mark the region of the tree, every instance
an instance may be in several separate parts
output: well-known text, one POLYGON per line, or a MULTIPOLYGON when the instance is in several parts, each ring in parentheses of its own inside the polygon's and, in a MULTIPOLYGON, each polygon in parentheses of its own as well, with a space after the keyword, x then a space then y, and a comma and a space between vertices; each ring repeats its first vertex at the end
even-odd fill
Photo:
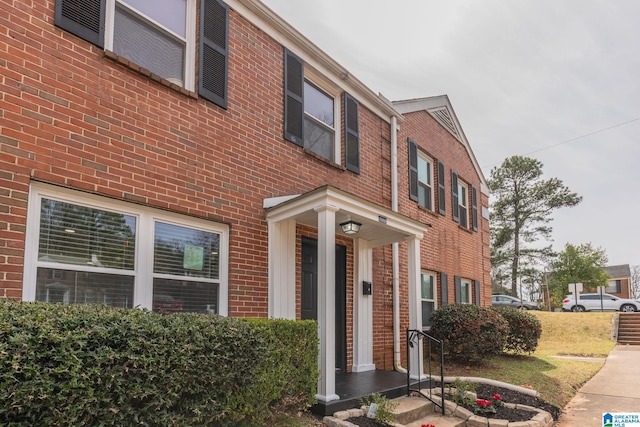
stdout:
POLYGON ((635 299, 640 298, 640 265, 632 265, 631 268, 631 298, 635 299))
POLYGON ((511 294, 516 297, 521 263, 532 265, 539 263, 541 259, 550 257, 552 253, 551 246, 541 248, 532 246, 542 237, 549 239, 552 231, 551 222, 553 211, 563 207, 571 207, 579 204, 582 198, 571 191, 557 178, 542 180, 542 163, 535 159, 518 156, 512 156, 504 161, 501 166, 492 170, 489 185, 495 200, 492 204, 491 224, 492 263, 494 270, 505 266, 511 285, 511 294))
POLYGON ((559 305, 565 295, 569 293, 568 286, 569 283, 583 283, 584 292, 595 292, 598 286, 606 286, 610 277, 604 269, 608 260, 604 250, 597 248, 593 248, 589 243, 576 246, 569 244, 565 245, 565 250, 559 253, 557 258, 552 264, 551 282, 550 287, 552 301, 559 305))

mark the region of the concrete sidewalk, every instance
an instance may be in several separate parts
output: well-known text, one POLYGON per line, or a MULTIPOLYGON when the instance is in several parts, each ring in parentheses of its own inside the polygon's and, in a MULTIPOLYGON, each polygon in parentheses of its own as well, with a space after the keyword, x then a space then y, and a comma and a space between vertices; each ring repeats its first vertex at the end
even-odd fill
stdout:
POLYGON ((631 412, 640 413, 640 346, 631 346, 617 345, 610 353, 600 371, 584 385, 564 409, 562 415, 556 423, 555 427, 603 427, 602 414, 609 412, 631 412))

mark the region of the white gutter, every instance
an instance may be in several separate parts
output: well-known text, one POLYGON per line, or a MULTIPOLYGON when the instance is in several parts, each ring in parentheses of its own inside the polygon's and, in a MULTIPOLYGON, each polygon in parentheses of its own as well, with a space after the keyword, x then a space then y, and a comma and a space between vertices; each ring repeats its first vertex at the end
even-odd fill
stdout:
MULTIPOLYGON (((392 276, 393 298, 393 344, 394 354, 393 361, 395 370, 402 373, 407 373, 406 369, 401 366, 400 325, 400 303, 399 280, 399 244, 396 242, 392 244, 392 276)), ((398 178, 397 174, 398 158, 398 150, 397 133, 398 127, 396 116, 391 116, 391 191, 392 211, 398 212, 398 178)))

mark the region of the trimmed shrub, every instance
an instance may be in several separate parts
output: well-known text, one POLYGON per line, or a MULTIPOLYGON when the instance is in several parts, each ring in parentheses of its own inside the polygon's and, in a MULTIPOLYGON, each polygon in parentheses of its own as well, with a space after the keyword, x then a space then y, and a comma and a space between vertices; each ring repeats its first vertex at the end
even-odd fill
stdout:
POLYGON ((432 326, 430 335, 443 341, 445 357, 451 360, 462 362, 480 362, 484 356, 501 353, 504 345, 504 339, 508 332, 508 325, 505 319, 496 312, 487 307, 481 307, 469 304, 452 304, 441 307, 432 313, 432 326))
POLYGON ((313 402, 318 376, 317 363, 318 345, 316 324, 312 321, 252 321, 208 315, 183 313, 164 316, 144 310, 123 310, 104 306, 82 305, 69 306, 39 303, 26 303, 4 300, 0 302, 0 406, 0 424, 61 426, 74 425, 141 425, 184 426, 259 425, 274 411, 284 406, 304 409, 313 402))
POLYGON ((509 331, 505 338, 504 347, 504 351, 508 351, 517 354, 534 352, 538 345, 538 341, 541 335, 542 327, 540 320, 534 315, 524 310, 520 310, 512 307, 502 306, 492 307, 492 309, 501 315, 507 322, 509 326, 509 331))

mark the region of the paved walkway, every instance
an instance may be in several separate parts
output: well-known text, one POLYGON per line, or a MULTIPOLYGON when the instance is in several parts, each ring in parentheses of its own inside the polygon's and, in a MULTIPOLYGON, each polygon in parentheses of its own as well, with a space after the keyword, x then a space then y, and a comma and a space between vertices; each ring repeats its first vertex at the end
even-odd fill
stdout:
POLYGON ((559 427, 603 427, 602 417, 603 413, 611 412, 629 412, 640 413, 640 346, 631 346, 617 345, 610 353, 600 371, 585 384, 563 410, 563 413, 554 426, 559 427))

